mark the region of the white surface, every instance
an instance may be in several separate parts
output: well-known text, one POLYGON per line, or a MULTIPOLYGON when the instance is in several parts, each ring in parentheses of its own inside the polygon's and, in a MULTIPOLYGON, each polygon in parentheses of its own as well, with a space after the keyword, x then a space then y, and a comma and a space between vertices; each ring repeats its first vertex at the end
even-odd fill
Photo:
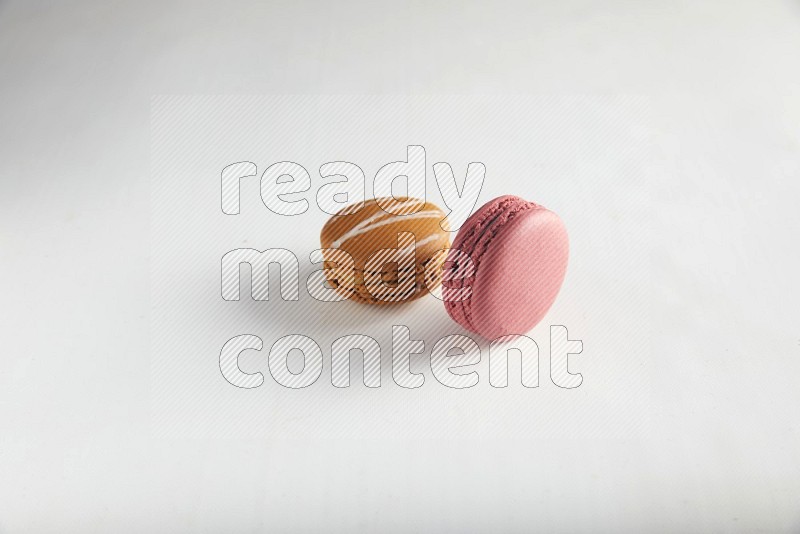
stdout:
POLYGON ((640 435, 650 418, 649 353, 650 232, 647 99, 623 97, 385 97, 298 97, 155 97, 153 103, 153 155, 151 281, 154 433, 159 436, 333 439, 474 439, 513 440, 629 438, 640 435), (323 181, 316 170, 327 161, 355 161, 365 172, 367 197, 372 197, 374 175, 385 163, 406 158, 406 144, 420 143, 426 148, 427 200, 445 206, 430 166, 448 160, 462 181, 468 161, 482 161, 487 171, 478 203, 509 193, 535 199, 560 213, 570 228, 572 262, 564 289, 545 320, 528 333, 540 346, 540 390, 522 389, 516 360, 509 372, 516 386, 503 392, 489 386, 488 343, 477 338, 484 353, 477 370, 483 381, 469 391, 449 390, 432 377, 430 359, 433 346, 444 336, 469 334, 450 319, 440 301, 433 297, 391 308, 313 300, 305 284, 311 272, 320 269, 309 262, 310 251, 319 248, 319 231, 329 216, 317 206, 316 193, 323 181), (220 260, 229 250, 283 248, 298 257, 300 288, 297 302, 279 299, 277 273, 273 268, 269 302, 250 299, 250 268, 242 269, 241 301, 224 301, 220 294, 220 260), (307 335, 320 346, 326 361, 324 374, 305 391, 284 390, 272 377, 266 362, 272 344, 285 335, 307 335), (331 386, 330 352, 334 339, 351 334, 369 335, 381 344, 384 370, 381 391, 369 391, 362 385, 361 358, 353 358, 352 387, 346 392, 331 386), (259 178, 271 163, 289 158, 311 172, 311 190, 286 197, 309 200, 306 212, 288 217, 268 210, 260 198, 259 178), (550 324, 567 326, 573 339, 586 340, 587 352, 572 359, 571 371, 586 374, 587 386, 575 391, 559 390, 550 379, 550 324), (228 339, 244 334, 260 336, 264 350, 243 354, 239 363, 246 372, 262 372, 268 380, 259 390, 241 391, 221 378, 219 352, 228 339), (412 357, 412 371, 428 374, 419 390, 399 388, 392 376, 392 325, 407 325, 413 338, 425 341, 425 354, 412 357), (220 209, 220 171, 243 157, 257 164, 257 176, 240 180, 240 214, 227 216, 220 209))
MULTIPOLYGON (((5 2, 0 5, 0 263, 2 362, 0 376, 0 532, 33 531, 433 531, 796 531, 800 526, 800 432, 797 415, 800 338, 798 305, 800 162, 800 77, 795 64, 800 42, 800 8, 793 2, 712 2, 659 5, 650 2, 433 5, 426 4, 270 5, 130 5, 5 2), (534 428, 496 428, 480 414, 460 413, 438 385, 428 383, 397 408, 401 421, 365 435, 336 435, 302 421, 261 437, 169 436, 158 424, 158 398, 152 389, 150 337, 150 96, 169 94, 310 93, 454 93, 643 95, 650 103, 649 241, 641 270, 649 276, 647 348, 598 354, 588 333, 579 361, 586 383, 574 391, 606 408, 611 398, 633 402, 623 414, 597 411, 600 421, 641 414, 626 433, 621 426, 571 433, 547 420, 543 437, 534 428), (639 356, 643 378, 615 390, 591 389, 592 362, 633 361, 639 356)), ((345 418, 389 419, 352 386, 340 410, 345 418)), ((528 399, 558 405, 560 393, 545 381, 528 399)), ((585 319, 585 329, 599 329, 623 311, 611 302, 599 322, 585 319)), ((518 407, 495 399, 493 407, 518 423, 526 420, 518 407)), ((578 295, 558 305, 581 305, 578 295)), ((256 155, 261 170, 271 157, 256 155)), ((337 398, 327 383, 324 399, 337 398)))

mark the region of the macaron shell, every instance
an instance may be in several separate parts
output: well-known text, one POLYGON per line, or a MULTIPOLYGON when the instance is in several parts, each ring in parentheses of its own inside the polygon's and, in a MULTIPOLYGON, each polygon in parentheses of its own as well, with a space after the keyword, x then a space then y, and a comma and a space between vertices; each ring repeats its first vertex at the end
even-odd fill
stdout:
MULTIPOLYGON (((482 206, 466 220, 453 243, 448 260, 457 265, 457 257, 451 252, 457 250, 471 257, 475 266, 479 266, 481 256, 486 248, 492 229, 504 220, 511 214, 525 209, 538 208, 536 204, 512 195, 504 195, 488 202, 482 206)), ((460 278, 455 280, 443 283, 443 295, 447 312, 454 320, 469 330, 475 331, 468 318, 471 301, 451 300, 458 289, 467 285, 472 285, 474 278, 467 280, 460 278)))
POLYGON ((542 319, 554 302, 565 276, 569 253, 568 238, 565 226, 556 214, 544 208, 538 207, 520 212, 500 228, 479 258, 480 263, 472 288, 473 292, 468 305, 469 322, 472 330, 488 339, 494 339, 503 335, 527 333, 542 319))
POLYGON ((469 253, 474 245, 474 241, 480 238, 481 231, 490 223, 495 216, 508 208, 524 204, 536 205, 513 195, 505 195, 496 198, 486 203, 477 210, 465 221, 452 244, 452 248, 457 248, 469 253))
MULTIPOLYGON (((408 214, 399 216, 384 212, 374 199, 368 199, 362 208, 350 215, 350 206, 329 220, 321 230, 321 248, 337 248, 348 252, 353 259, 357 270, 363 270, 369 257, 377 250, 394 248, 398 248, 398 231, 413 233, 416 245, 416 256, 419 261, 425 261, 438 251, 449 246, 449 234, 438 225, 447 215, 437 206, 419 199, 409 199, 404 202, 409 203, 408 214), (368 234, 355 235, 343 240, 337 239, 368 219, 375 219, 372 225, 367 226, 368 234)), ((393 204, 399 205, 400 201, 393 204)))

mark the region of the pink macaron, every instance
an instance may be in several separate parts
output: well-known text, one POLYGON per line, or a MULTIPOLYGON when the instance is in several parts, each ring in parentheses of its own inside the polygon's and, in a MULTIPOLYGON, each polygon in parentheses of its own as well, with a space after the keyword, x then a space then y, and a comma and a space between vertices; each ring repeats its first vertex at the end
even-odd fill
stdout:
POLYGON ((568 236, 564 225, 558 215, 541 206, 518 197, 509 195, 497 198, 480 207, 463 225, 454 241, 445 266, 450 272, 445 274, 443 285, 443 297, 448 314, 466 329, 489 339, 512 334, 525 334, 540 322, 555 300, 565 276, 569 253, 568 236), (469 272, 469 262, 463 260, 464 255, 471 257, 473 270, 469 272))

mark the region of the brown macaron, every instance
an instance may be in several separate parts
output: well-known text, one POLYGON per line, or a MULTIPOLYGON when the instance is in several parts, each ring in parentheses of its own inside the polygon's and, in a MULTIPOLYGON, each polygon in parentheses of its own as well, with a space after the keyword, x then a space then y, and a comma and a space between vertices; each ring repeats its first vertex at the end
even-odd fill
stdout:
POLYGON ((362 303, 383 304, 409 301, 419 298, 440 285, 443 265, 449 245, 449 235, 445 220, 446 214, 436 205, 417 199, 378 198, 347 207, 335 215, 324 225, 320 237, 328 282, 343 296, 362 303))

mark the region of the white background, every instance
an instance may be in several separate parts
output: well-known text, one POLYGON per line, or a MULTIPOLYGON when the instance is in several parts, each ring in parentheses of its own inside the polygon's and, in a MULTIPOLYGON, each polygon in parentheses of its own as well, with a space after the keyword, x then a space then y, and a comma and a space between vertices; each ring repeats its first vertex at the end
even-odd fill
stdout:
MULTIPOLYGON (((800 162, 800 78, 796 66, 800 40, 800 7, 794 2, 570 2, 526 4, 242 4, 0 3, 0 263, 2 362, 0 369, 0 532, 33 531, 490 531, 797 531, 800 526, 800 428, 798 424, 800 333, 798 305, 800 162), (554 311, 586 345, 576 362, 586 381, 569 401, 546 380, 538 390, 478 391, 492 405, 474 413, 478 393, 468 392, 461 405, 429 375, 419 392, 339 390, 322 381, 295 406, 269 382, 244 401, 271 431, 240 428, 234 433, 165 428, 152 364, 150 104, 154 94, 269 94, 275 93, 548 95, 558 102, 567 95, 640 95, 647 102, 648 158, 646 246, 622 258, 641 258, 640 278, 618 280, 619 287, 643 289, 637 298, 605 301, 567 284, 554 311), (608 331, 608 324, 641 308, 648 326, 640 350, 623 342, 628 322, 608 331), (338 404, 339 426, 290 417, 314 400, 338 404), (608 371, 638 361, 633 381, 608 371), (278 395, 283 401, 273 413, 257 402, 278 395), (496 411, 519 426, 499 425, 490 415, 496 411), (595 426, 569 424, 591 413, 595 426), (596 304, 584 316, 576 311, 586 300, 596 304), (602 388, 592 376, 616 379, 602 388)), ((590 204, 580 193, 573 202, 556 187, 524 185, 513 191, 487 173, 487 185, 549 204, 565 216, 590 204)), ((401 157, 403 148, 392 141, 369 167, 401 157)), ((556 182, 580 178, 565 168, 541 172, 556 182)), ((578 286, 604 274, 583 264, 585 276, 569 278, 578 286)), ((274 156, 245 150, 262 171, 274 156)), ((457 174, 464 163, 442 152, 435 159, 451 161, 457 174)), ((634 273, 634 265, 619 262, 623 273, 634 273)), ((576 160, 590 158, 576 143, 576 160)), ((271 343, 269 329, 253 332, 271 343)), ((585 234, 572 234, 591 251, 585 234)))

